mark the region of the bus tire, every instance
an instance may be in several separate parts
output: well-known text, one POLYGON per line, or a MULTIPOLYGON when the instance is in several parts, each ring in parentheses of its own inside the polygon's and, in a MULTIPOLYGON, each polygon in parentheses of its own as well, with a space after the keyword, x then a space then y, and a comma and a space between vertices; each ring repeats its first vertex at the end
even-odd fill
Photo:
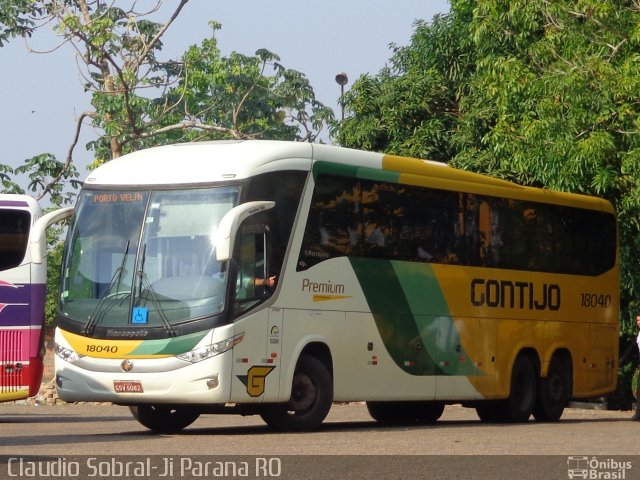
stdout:
POLYGON ((431 424, 436 422, 441 416, 444 411, 445 406, 445 402, 431 401, 425 402, 418 402, 415 414, 417 422, 423 424, 431 424))
POLYGON ((282 431, 311 431, 320 426, 330 410, 333 400, 333 383, 331 375, 326 366, 318 359, 309 355, 302 355, 299 360, 294 374, 290 399, 288 403, 265 405, 260 414, 262 418, 269 426, 282 431))
POLYGON ((488 401, 476 407, 476 412, 481 422, 486 423, 495 423, 500 421, 500 411, 502 407, 501 402, 488 401))
POLYGON ((366 403, 367 409, 371 417, 377 422, 386 424, 403 423, 398 417, 398 410, 394 402, 367 401, 366 403))
POLYGON ((549 369, 546 377, 540 379, 538 390, 537 400, 533 412, 534 417, 537 421, 546 422, 551 422, 558 421, 562 415, 571 395, 571 375, 570 364, 557 355, 554 355, 549 366, 549 369))
POLYGON ((396 425, 401 424, 412 424, 416 423, 425 424, 435 423, 439 419, 443 412, 445 406, 444 402, 430 401, 412 401, 386 402, 370 401, 366 403, 368 411, 372 418, 380 423, 396 425))
POLYGON ((177 407, 161 405, 138 405, 129 407, 134 418, 142 425, 156 433, 177 433, 193 423, 200 415, 198 411, 188 407, 177 407))
POLYGON ((499 417, 497 420, 508 423, 519 423, 528 421, 533 411, 536 402, 537 380, 536 370, 530 358, 526 355, 518 355, 512 369, 510 393, 509 398, 505 400, 502 406, 497 412, 499 417))
POLYGON ((519 355, 514 364, 511 377, 510 396, 505 400, 487 401, 480 404, 476 407, 477 414, 481 421, 487 423, 515 423, 526 422, 532 414, 536 400, 536 371, 529 357, 525 355, 519 355))

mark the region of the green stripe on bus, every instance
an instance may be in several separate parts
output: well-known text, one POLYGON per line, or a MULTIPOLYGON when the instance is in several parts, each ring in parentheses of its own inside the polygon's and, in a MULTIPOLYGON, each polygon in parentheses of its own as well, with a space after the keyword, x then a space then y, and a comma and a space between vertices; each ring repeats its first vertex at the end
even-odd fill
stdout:
POLYGON ((424 263, 394 261, 392 265, 414 317, 422 341, 430 356, 437 359, 439 367, 448 375, 472 375, 476 373, 476 368, 462 347, 459 335, 451 316, 441 288, 430 264, 424 263))
POLYGON ((135 349, 129 355, 174 355, 183 353, 192 350, 209 331, 205 331, 170 339, 148 340, 144 341, 135 349))
POLYGON ((441 375, 445 373, 436 363, 424 345, 416 319, 391 261, 350 257, 350 262, 361 285, 384 344, 389 354, 397 365, 406 372, 415 375, 441 375))
POLYGON ((335 175, 350 177, 356 177, 357 175, 358 167, 354 166, 321 161, 319 161, 314 163, 313 168, 314 177, 320 174, 335 175))
POLYGON ((313 167, 314 177, 320 174, 333 175, 377 181, 395 183, 399 183, 400 177, 400 173, 395 171, 374 169, 370 168, 347 165, 321 161, 317 161, 313 167))

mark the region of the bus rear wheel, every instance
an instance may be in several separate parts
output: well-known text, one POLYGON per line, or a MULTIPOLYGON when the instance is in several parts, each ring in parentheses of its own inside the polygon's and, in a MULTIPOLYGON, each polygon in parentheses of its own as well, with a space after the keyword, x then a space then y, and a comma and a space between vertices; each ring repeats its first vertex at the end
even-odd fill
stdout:
POLYGON ((282 431, 308 431, 313 430, 320 426, 330 410, 333 400, 333 384, 331 375, 325 365, 315 357, 307 355, 302 355, 299 360, 294 374, 290 399, 288 403, 280 404, 265 405, 260 414, 263 420, 270 426, 282 431))
POLYGON ((558 421, 562 415, 571 395, 571 370, 568 362, 564 361, 557 355, 552 358, 549 368, 547 376, 540 379, 538 390, 538 397, 533 412, 534 418, 538 421, 545 421, 547 422, 558 421))
POLYGON ((199 416, 200 412, 188 407, 179 407, 160 405, 138 405, 129 407, 132 414, 138 422, 147 428, 157 433, 177 433, 193 423, 199 416))
POLYGON ((509 397, 505 400, 497 401, 491 401, 477 407, 476 410, 479 417, 483 422, 511 423, 519 423, 526 422, 530 417, 532 413, 536 402, 537 382, 536 369, 528 356, 524 355, 519 355, 514 363, 511 376, 510 393, 509 397))
POLYGON ((501 402, 497 402, 489 401, 476 407, 476 412, 481 421, 486 423, 490 423, 499 422, 501 417, 500 413, 503 407, 501 402))
POLYGON ((443 413, 445 406, 444 402, 430 401, 420 401, 380 402, 372 401, 367 403, 367 408, 372 418, 380 423, 391 424, 408 424, 417 423, 426 424, 435 423, 443 413))
POLYGON ((537 380, 536 370, 532 362, 528 356, 524 355, 519 355, 514 363, 512 372, 511 381, 510 395, 508 399, 504 401, 503 407, 499 411, 499 420, 508 423, 517 423, 526 422, 530 417, 533 411, 536 400, 537 380))

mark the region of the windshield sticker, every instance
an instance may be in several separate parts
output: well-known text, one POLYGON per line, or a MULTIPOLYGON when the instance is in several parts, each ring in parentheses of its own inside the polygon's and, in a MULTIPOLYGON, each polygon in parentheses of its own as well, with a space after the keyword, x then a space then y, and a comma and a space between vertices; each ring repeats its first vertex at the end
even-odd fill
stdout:
POLYGON ((148 322, 148 308, 144 307, 134 307, 132 314, 132 319, 131 323, 136 325, 140 325, 142 324, 146 325, 148 322))

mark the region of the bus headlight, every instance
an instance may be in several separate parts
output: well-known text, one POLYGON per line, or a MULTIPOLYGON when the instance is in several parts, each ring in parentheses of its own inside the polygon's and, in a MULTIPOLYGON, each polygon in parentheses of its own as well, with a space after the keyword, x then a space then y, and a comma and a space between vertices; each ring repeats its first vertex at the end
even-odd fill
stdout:
POLYGON ((176 357, 191 363, 196 363, 226 352, 242 341, 245 332, 243 332, 225 340, 178 355, 176 357))
POLYGON ((79 360, 82 356, 73 350, 65 347, 55 342, 55 354, 62 359, 70 363, 73 363, 79 360))

